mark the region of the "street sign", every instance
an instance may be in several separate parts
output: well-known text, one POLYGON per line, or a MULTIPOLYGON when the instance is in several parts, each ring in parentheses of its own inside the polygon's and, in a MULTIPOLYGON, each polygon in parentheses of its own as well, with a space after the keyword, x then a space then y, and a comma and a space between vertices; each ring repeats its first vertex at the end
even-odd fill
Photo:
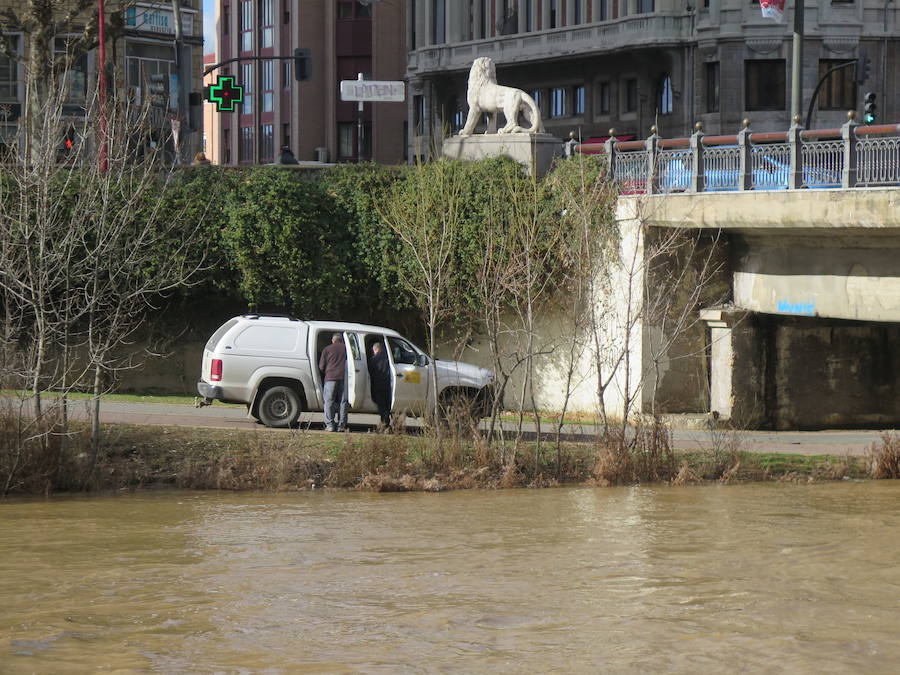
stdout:
POLYGON ((348 80, 342 80, 340 86, 341 100, 345 101, 374 102, 401 102, 405 100, 405 83, 401 81, 348 80))
POLYGON ((234 77, 230 76, 222 76, 217 78, 216 83, 208 87, 208 91, 207 100, 215 104, 217 112, 232 112, 236 109, 235 106, 243 101, 243 88, 235 84, 234 77))

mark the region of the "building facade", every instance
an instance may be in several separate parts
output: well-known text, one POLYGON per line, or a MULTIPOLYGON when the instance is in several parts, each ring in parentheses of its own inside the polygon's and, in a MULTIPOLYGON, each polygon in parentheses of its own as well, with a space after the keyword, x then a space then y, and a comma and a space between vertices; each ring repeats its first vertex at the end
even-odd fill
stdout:
MULTIPOLYGON (((465 121, 467 74, 472 61, 481 55, 496 61, 499 82, 531 92, 541 108, 547 131, 564 139, 573 130, 581 139, 605 138, 612 127, 619 137, 645 138, 654 124, 662 137, 686 136, 699 121, 707 133, 736 133, 746 117, 754 130, 785 130, 790 122, 793 15, 789 5, 783 24, 762 17, 757 0, 410 0, 408 9, 410 153, 425 154, 446 135, 457 131, 465 121)), ((818 96, 811 128, 836 127, 845 121, 848 109, 860 109, 864 92, 877 92, 880 121, 898 119, 900 13, 896 4, 879 0, 831 0, 806 4, 802 62, 802 117, 822 74, 865 53, 872 63, 869 79, 859 87, 853 80, 853 66, 828 75, 818 96)))
POLYGON ((288 146, 299 161, 347 161, 372 160, 383 163, 397 163, 405 161, 406 107, 403 103, 365 103, 360 122, 357 103, 340 101, 340 80, 355 80, 360 72, 368 80, 403 80, 406 64, 406 51, 403 39, 406 13, 402 0, 218 0, 218 57, 221 62, 240 57, 292 56, 295 48, 310 49, 310 71, 308 80, 295 81, 292 60, 249 60, 230 63, 217 70, 218 75, 232 75, 244 89, 244 100, 236 113, 219 113, 215 122, 219 126, 221 147, 215 151, 223 164, 263 164, 277 161, 281 147, 288 146))
MULTIPOLYGON (((180 0, 179 9, 182 25, 182 41, 178 47, 175 43, 175 12, 170 2, 109 2, 107 6, 107 70, 112 75, 108 91, 126 93, 133 104, 141 105, 148 94, 151 75, 163 75, 167 91, 164 108, 152 116, 155 131, 151 136, 173 147, 172 131, 177 131, 182 158, 188 158, 200 147, 202 124, 200 101, 202 62, 202 0, 180 0)), ((15 58, 0 53, 0 143, 9 143, 15 137, 25 101, 26 65, 29 46, 27 32, 11 24, 3 33, 3 39, 15 58)), ((67 91, 63 115, 70 118, 82 117, 96 88, 99 59, 96 48, 79 56, 64 78, 67 91)), ((66 32, 54 37, 54 51, 63 54, 81 32, 90 15, 86 13, 73 21, 66 32)), ((0 0, 0 11, 9 7, 18 17, 28 10, 17 0, 0 0)))

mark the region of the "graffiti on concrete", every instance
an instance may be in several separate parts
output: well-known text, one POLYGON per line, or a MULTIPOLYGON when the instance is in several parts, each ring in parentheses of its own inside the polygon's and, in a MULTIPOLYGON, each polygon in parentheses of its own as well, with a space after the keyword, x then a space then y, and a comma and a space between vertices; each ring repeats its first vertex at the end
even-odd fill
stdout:
POLYGON ((807 316, 815 316, 815 302, 794 302, 784 299, 777 302, 777 312, 782 313, 807 316))

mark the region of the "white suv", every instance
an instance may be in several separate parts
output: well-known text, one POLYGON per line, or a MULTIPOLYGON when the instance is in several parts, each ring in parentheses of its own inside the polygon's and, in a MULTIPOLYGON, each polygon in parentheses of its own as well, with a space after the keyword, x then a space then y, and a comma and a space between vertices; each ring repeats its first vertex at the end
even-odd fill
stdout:
POLYGON ((491 371, 466 363, 438 360, 433 363, 422 350, 393 330, 375 326, 341 322, 305 321, 282 315, 246 314, 228 320, 214 333, 205 346, 197 389, 207 405, 213 400, 246 404, 251 415, 269 427, 286 427, 295 423, 302 411, 323 411, 323 381, 317 365, 319 356, 335 332, 342 333, 347 351, 348 398, 352 413, 377 413, 377 407, 371 397, 367 359, 376 341, 385 346, 393 376, 392 410, 415 416, 434 411, 436 403, 453 399, 466 401, 472 414, 480 418, 489 412, 494 375, 491 371), (437 396, 432 385, 432 368, 437 370, 437 396))

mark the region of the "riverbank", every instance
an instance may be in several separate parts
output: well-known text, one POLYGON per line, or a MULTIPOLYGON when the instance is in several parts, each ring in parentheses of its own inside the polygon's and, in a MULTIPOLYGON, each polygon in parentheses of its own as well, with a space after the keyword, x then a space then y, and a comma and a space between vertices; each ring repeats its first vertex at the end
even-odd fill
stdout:
POLYGON ((900 477, 900 442, 888 435, 865 456, 808 455, 743 451, 737 434, 716 431, 693 450, 673 450, 671 432, 662 426, 639 428, 633 440, 595 438, 588 442, 492 442, 480 437, 364 433, 332 434, 300 429, 288 433, 261 428, 248 430, 129 425, 107 425, 96 460, 92 461, 86 429, 76 429, 66 437, 49 436, 13 458, 8 441, 0 449, 0 475, 6 485, 5 494, 48 494, 59 491, 132 489, 154 486, 200 489, 286 491, 328 488, 379 491, 435 491, 476 488, 550 487, 560 485, 608 486, 649 483, 692 484, 779 481, 805 482, 900 477))

